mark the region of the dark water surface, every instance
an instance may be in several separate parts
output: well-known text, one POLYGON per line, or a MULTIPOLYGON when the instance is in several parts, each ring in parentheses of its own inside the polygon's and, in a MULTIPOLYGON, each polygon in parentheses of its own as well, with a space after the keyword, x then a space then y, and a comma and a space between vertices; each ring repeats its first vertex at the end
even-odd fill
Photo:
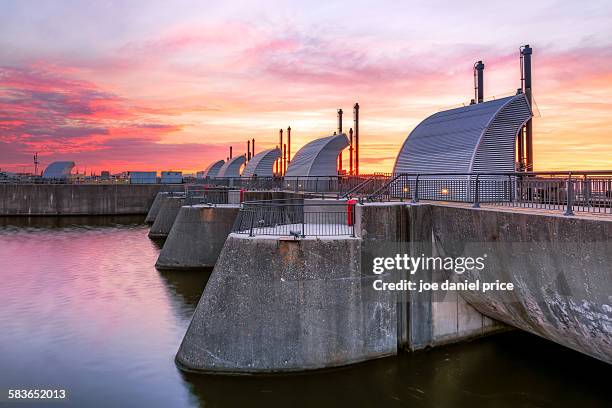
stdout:
POLYGON ((0 218, 0 393, 0 405, 7 404, 7 389, 48 388, 66 388, 69 398, 66 402, 11 402, 16 406, 185 407, 234 407, 238 406, 293 407, 309 406, 508 407, 612 407, 612 370, 610 366, 532 335, 514 332, 453 346, 381 360, 330 372, 278 378, 228 377, 185 375, 176 369, 173 360, 210 271, 180 272, 158 272, 154 266, 160 247, 147 238, 147 228, 140 217, 51 218, 0 218))

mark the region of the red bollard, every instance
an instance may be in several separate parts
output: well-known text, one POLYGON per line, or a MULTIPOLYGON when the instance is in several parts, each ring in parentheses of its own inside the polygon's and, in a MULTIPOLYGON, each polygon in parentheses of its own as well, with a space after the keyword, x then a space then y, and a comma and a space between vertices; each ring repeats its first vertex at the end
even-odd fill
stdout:
POLYGON ((347 201, 347 225, 349 226, 353 226, 354 214, 354 208, 358 201, 353 199, 351 199, 347 201))
POLYGON ((244 200, 244 195, 245 189, 240 189, 240 202, 243 202, 244 200))

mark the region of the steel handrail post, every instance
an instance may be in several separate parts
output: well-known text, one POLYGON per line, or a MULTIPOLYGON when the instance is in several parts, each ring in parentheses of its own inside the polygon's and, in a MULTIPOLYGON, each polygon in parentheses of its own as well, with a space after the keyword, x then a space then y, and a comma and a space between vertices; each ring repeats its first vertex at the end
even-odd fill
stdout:
POLYGON ((417 173, 415 181, 415 191, 414 193, 412 202, 416 204, 419 200, 419 176, 417 173))
POLYGON ((572 216, 574 215, 573 208, 573 186, 572 175, 571 171, 568 175, 567 186, 567 206, 566 210, 564 214, 566 216, 572 216))
POLYGON ((476 178, 475 194, 473 208, 478 208, 480 207, 479 180, 479 173, 478 175, 477 173, 476 178))

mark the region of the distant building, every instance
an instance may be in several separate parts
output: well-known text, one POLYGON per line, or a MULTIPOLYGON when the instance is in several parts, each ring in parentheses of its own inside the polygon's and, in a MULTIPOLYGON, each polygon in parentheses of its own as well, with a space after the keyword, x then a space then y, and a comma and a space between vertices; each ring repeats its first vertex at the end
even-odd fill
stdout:
POLYGON ((178 184, 183 183, 183 179, 182 172, 172 171, 162 171, 161 174, 161 183, 164 184, 178 184))
POLYGON ((104 181, 110 180, 110 172, 108 171, 101 171, 101 174, 100 179, 104 181))
POLYGON ((153 171, 131 171, 128 176, 130 184, 157 184, 157 172, 153 171))
POLYGON ((53 162, 47 166, 43 173, 43 179, 50 180, 59 180, 66 181, 70 179, 71 173, 75 165, 74 161, 57 161, 53 162))

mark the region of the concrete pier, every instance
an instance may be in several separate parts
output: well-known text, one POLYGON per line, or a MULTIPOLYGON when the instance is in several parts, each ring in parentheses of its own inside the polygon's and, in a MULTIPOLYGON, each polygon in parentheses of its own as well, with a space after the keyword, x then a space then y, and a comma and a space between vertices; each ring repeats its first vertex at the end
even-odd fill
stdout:
POLYGON ((181 207, 184 205, 187 199, 186 197, 177 197, 169 195, 168 196, 162 197, 160 209, 158 214, 148 234, 149 237, 155 239, 162 239, 167 237, 172 227, 181 207))
POLYGON ((525 330, 612 364, 612 220, 605 217, 584 216, 566 217, 555 213, 428 203, 371 203, 356 206, 356 236, 298 239, 230 234, 199 304, 176 358, 179 367, 186 370, 236 374, 290 372, 338 366, 396 353, 398 347, 415 350, 447 344, 514 328, 525 330), (449 258, 484 257, 485 269, 449 270, 420 268, 416 277, 396 270, 378 276, 372 273, 373 257, 391 257, 405 253, 412 257, 442 257, 449 258), (514 291, 493 290, 375 291, 372 285, 375 279, 394 283, 406 278, 433 284, 472 282, 513 284, 514 291))
POLYGON ((553 341, 611 364, 612 359, 612 220, 608 217, 578 216, 570 217, 542 212, 531 213, 483 208, 478 209, 431 205, 435 243, 439 251, 451 256, 486 253, 488 267, 482 272, 468 271, 460 279, 511 282, 516 288, 511 292, 492 291, 485 293, 474 291, 464 291, 460 294, 471 306, 490 317, 553 341))
POLYGON ((361 275, 360 249, 361 239, 346 237, 327 239, 305 239, 297 240, 274 237, 252 237, 230 234, 200 301, 176 357, 177 364, 183 370, 203 372, 241 374, 293 372, 341 366, 366 360, 395 354, 397 350, 395 300, 393 293, 372 290, 372 276, 361 275))
MULTIPOLYGON (((457 292, 399 291, 397 304, 398 324, 397 329, 399 346, 412 351, 475 338, 499 331, 508 330, 508 326, 500 323, 484 315, 466 302, 457 292)), ((371 203, 356 206, 356 228, 363 241, 362 246, 362 263, 371 267, 374 257, 393 257, 397 254, 408 254, 412 257, 429 256, 437 255, 432 244, 433 222, 432 207, 427 205, 409 205, 405 203, 371 203)), ((448 277, 439 272, 420 270, 417 275, 412 276, 406 271, 394 271, 389 282, 398 282, 402 280, 421 280, 440 283, 448 277)))
MULTIPOLYGON (((373 203, 357 207, 357 225, 362 240, 363 263, 371 263, 371 257, 406 253, 413 257, 426 256, 439 256, 455 258, 486 256, 486 267, 480 272, 473 270, 459 274, 440 271, 419 270, 417 279, 437 283, 449 280, 456 282, 513 283, 514 291, 492 290, 485 292, 474 290, 398 293, 398 337, 402 346, 414 350, 455 342, 513 328, 525 330, 604 361, 612 363, 612 253, 612 220, 606 217, 582 216, 566 217, 558 213, 438 204, 373 203)), ((395 280, 411 278, 396 272, 395 280)))
POLYGON ((225 204, 211 206, 202 204, 181 207, 158 258, 156 265, 157 269, 180 269, 213 268, 220 254, 226 239, 231 230, 239 210, 239 205, 225 204))
POLYGON ((145 223, 151 225, 153 224, 158 214, 161 207, 163 197, 168 195, 168 192, 158 192, 149 210, 145 219, 145 223))

